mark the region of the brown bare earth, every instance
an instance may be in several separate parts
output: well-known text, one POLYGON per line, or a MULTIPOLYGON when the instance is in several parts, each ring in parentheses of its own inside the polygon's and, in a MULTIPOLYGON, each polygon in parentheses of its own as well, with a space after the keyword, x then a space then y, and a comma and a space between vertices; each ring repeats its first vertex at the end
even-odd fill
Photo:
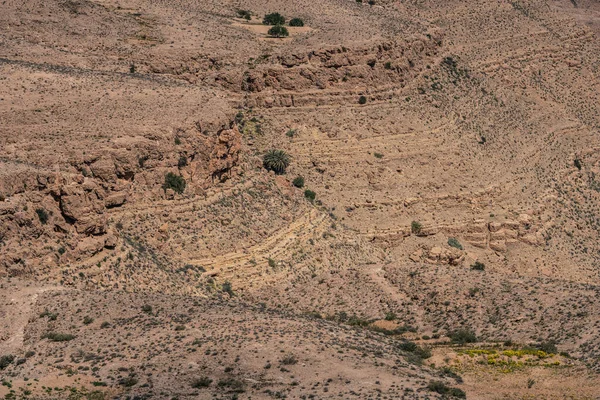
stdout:
POLYGON ((590 0, 406 0, 240 1, 144 0, 2 0, 0 8, 0 399, 454 399, 600 399, 600 3, 590 0), (304 27, 287 26, 289 37, 273 38, 262 18, 272 12, 303 20, 304 27), (284 172, 269 171, 262 158, 271 150, 283 150, 291 159, 284 172))

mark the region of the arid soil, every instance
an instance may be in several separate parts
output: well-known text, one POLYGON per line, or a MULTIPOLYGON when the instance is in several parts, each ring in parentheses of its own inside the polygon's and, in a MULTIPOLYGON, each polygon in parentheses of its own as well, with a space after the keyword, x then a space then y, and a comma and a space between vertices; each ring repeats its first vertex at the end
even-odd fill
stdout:
POLYGON ((4 0, 0 6, 0 396, 9 399, 270 399, 398 399, 600 399, 600 4, 590 0, 438 0, 357 2, 353 0, 296 1, 86 0, 4 0), (289 27, 289 37, 271 38, 262 18, 272 12, 303 20, 304 27, 289 27), (283 150, 291 159, 283 174, 267 170, 262 159, 269 150, 283 150))

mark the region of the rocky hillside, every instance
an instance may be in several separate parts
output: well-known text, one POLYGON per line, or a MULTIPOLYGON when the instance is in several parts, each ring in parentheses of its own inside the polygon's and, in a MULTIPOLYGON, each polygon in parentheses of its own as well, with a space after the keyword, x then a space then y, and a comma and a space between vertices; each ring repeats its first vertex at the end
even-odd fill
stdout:
POLYGON ((82 398, 373 398, 431 398, 465 394, 470 398, 593 398, 600 368, 599 175, 600 9, 594 1, 539 0, 471 1, 300 1, 76 0, 5 0, 0 17, 0 267, 3 325, 0 348, 1 395, 64 398, 69 386, 82 398), (273 38, 262 18, 276 11, 286 19, 287 37, 273 38), (281 150, 290 158, 283 169, 270 168, 263 158, 271 150, 281 150), (72 339, 53 341, 51 334, 73 335, 72 339), (280 361, 292 354, 296 363, 280 361))

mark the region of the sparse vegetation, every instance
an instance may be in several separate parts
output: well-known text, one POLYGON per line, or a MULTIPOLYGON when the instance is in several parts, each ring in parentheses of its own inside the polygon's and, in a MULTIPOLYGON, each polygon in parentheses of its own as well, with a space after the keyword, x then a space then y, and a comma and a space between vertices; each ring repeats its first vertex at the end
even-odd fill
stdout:
POLYGON ((71 334, 52 332, 46 334, 42 337, 54 342, 61 342, 73 340, 75 336, 71 334))
POLYGON ((364 96, 360 96, 358 102, 362 105, 366 104, 367 100, 367 98, 363 95, 364 96))
POLYGON ((427 387, 430 391, 443 395, 452 397, 457 398, 466 398, 466 393, 462 390, 458 388, 448 387, 444 382, 438 381, 430 381, 427 387))
POLYGON ((416 221, 412 221, 411 226, 411 231, 413 234, 418 235, 422 232, 422 225, 420 222, 416 221))
POLYGON ((208 377, 204 376, 193 380, 191 384, 192 388, 196 388, 197 389, 209 387, 213 381, 213 380, 208 377))

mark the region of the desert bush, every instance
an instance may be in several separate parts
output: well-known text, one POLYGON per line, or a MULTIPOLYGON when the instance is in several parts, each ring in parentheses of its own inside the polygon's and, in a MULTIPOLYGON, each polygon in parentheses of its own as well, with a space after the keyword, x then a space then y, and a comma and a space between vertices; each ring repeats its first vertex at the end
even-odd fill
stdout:
POLYGON ((222 285, 222 291, 229 294, 229 295, 233 297, 235 294, 232 288, 232 284, 228 281, 225 281, 222 285))
POLYGON ((575 167, 579 170, 583 169, 582 168, 582 164, 580 159, 575 159, 574 162, 575 167))
POLYGON ((396 319, 397 317, 397 315, 393 312, 387 312, 385 316, 385 320, 388 321, 392 321, 396 319))
POLYGON ((85 316, 83 320, 83 322, 86 326, 87 325, 91 324, 94 320, 93 318, 89 316, 85 316))
POLYGON ((75 336, 71 334, 52 332, 51 332, 46 334, 41 338, 46 338, 54 342, 60 342, 74 340, 75 336))
POLYGON ((411 232, 416 235, 420 234, 422 230, 422 225, 420 222, 416 221, 412 221, 411 226, 411 232))
POLYGON ((40 223, 45 225, 48 222, 49 216, 46 210, 42 208, 39 208, 35 210, 35 211, 39 219, 40 223))
POLYGON ((209 378, 205 376, 193 380, 191 384, 192 388, 196 388, 196 389, 209 387, 213 381, 209 378))
POLYGON ((184 178, 180 176, 170 172, 165 175, 165 182, 163 185, 163 190, 171 189, 180 194, 185 190, 186 184, 184 178))
POLYGON ((10 355, 5 355, 0 357, 0 370, 2 370, 4 369, 14 361, 15 357, 16 356, 10 355))
POLYGON ((360 96, 358 102, 362 105, 366 104, 367 100, 368 99, 364 96, 360 96))
POLYGON ((448 243, 449 246, 456 248, 460 250, 463 250, 463 247, 459 241, 455 238, 449 238, 447 243, 448 243))
POLYGON ((142 309, 143 312, 148 314, 152 313, 153 308, 151 307, 153 306, 149 305, 145 304, 147 305, 143 305, 141 309, 142 309))
POLYGON ((271 13, 264 16, 263 23, 265 25, 281 25, 285 24, 285 19, 281 14, 277 13, 271 13))
POLYGON ((459 344, 473 343, 477 342, 477 338, 474 332, 468 329, 459 329, 448 333, 448 337, 451 339, 452 343, 459 344))
POLYGON ((447 386, 444 382, 438 381, 430 381, 427 387, 430 391, 446 396, 454 397, 459 398, 466 398, 466 395, 464 391, 460 389, 447 386))
POLYGON ((316 193, 314 191, 307 189, 306 189, 304 193, 305 198, 312 202, 314 201, 316 197, 316 193))
POLYGON ((119 384, 126 387, 131 387, 135 386, 138 382, 138 380, 135 376, 131 375, 130 376, 123 378, 119 381, 119 384))
POLYGON ((389 61, 384 64, 384 68, 388 70, 392 69, 392 63, 389 61))
POLYGON ((239 18, 244 18, 242 19, 250 20, 251 18, 251 12, 247 10, 244 10, 240 9, 236 11, 239 18))
POLYGON ((301 176, 297 176, 292 182, 295 187, 300 188, 304 187, 304 182, 305 184, 304 178, 301 176))
POLYGON ((303 27, 304 25, 304 23, 302 19, 298 18, 294 18, 290 20, 289 25, 289 26, 296 27, 303 27))
POLYGON ((289 32, 286 27, 285 27, 281 25, 276 25, 274 26, 268 30, 268 34, 273 37, 280 38, 289 36, 289 32))
POLYGON ((232 378, 228 378, 226 379, 222 379, 218 381, 217 385, 221 388, 228 388, 230 391, 240 393, 244 392, 244 386, 243 382, 240 381, 232 378))
POLYGON ((181 168, 182 168, 188 165, 188 159, 185 155, 181 155, 178 161, 178 167, 181 168))
POLYGON ((293 365, 297 363, 298 361, 295 355, 291 354, 288 354, 282 358, 281 363, 281 364, 286 365, 293 365))
POLYGON ((477 261, 473 264, 472 263, 471 269, 474 270, 482 271, 485 270, 485 264, 481 262, 477 261))
POLYGON ((540 350, 546 353, 553 354, 557 354, 558 350, 554 341, 543 341, 536 346, 539 350, 540 350))
POLYGON ((285 174, 286 170, 290 163, 290 157, 285 151, 273 149, 268 151, 263 157, 263 166, 268 170, 273 171, 277 174, 285 174))
POLYGON ((57 319, 58 315, 57 313, 53 313, 51 312, 47 309, 46 309, 40 314, 40 318, 47 317, 48 317, 48 319, 53 321, 57 319))

